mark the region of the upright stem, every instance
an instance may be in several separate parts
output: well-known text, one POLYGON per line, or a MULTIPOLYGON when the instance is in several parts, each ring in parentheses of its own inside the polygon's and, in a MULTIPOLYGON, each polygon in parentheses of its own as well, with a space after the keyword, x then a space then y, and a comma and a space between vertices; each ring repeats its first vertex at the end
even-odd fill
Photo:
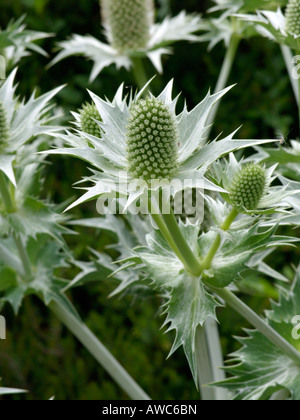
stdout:
POLYGON ((282 44, 280 45, 282 53, 286 66, 290 80, 295 97, 298 106, 299 108, 299 96, 298 85, 297 81, 293 76, 293 70, 292 72, 293 66, 293 56, 291 50, 288 46, 282 44))
MULTIPOLYGON (((107 371, 125 391, 130 396, 134 399, 138 399, 149 400, 150 398, 136 383, 104 346, 90 330, 63 306, 54 301, 50 303, 49 307, 56 315, 60 319, 91 353, 95 358, 107 371)), ((15 231, 13 235, 23 266, 23 273, 25 281, 28 282, 32 279, 32 269, 29 257, 26 248, 23 243, 22 239, 15 231)), ((11 212, 15 211, 12 198, 8 187, 6 178, 0 170, 0 194, 7 212, 11 212)), ((13 265, 12 268, 20 269, 20 267, 13 265)), ((15 262, 12 257, 10 262, 15 262)), ((7 261, 6 252, 4 255, 7 261)))
MULTIPOLYGON (((215 90, 215 94, 225 88, 228 82, 229 77, 236 55, 238 47, 240 42, 240 38, 234 33, 231 38, 230 43, 225 56, 220 74, 217 83, 215 90)), ((209 137, 212 129, 212 124, 214 121, 218 111, 220 104, 219 100, 214 106, 207 120, 207 126, 210 126, 205 134, 209 137)))
POLYGON ((210 358, 209 350, 207 344, 206 336, 204 328, 198 326, 196 331, 195 342, 196 356, 197 372, 199 387, 200 394, 202 400, 211 401, 216 400, 215 392, 214 388, 205 386, 213 381, 213 377, 210 358))
POLYGON ((261 318, 250 308, 243 302, 238 298, 228 289, 221 289, 208 286, 208 287, 227 303, 231 307, 237 312, 241 315, 259 331, 266 337, 277 347, 282 350, 285 354, 297 364, 300 365, 300 353, 287 341, 261 318))
MULTIPOLYGON (((208 253, 202 264, 202 268, 205 269, 209 269, 211 266, 214 257, 220 246, 221 242, 221 237, 218 233, 218 235, 208 253)), ((227 231, 230 227, 233 222, 238 215, 238 211, 234 208, 233 208, 221 227, 222 230, 227 231)))
POLYGON ((14 206, 7 184, 7 180, 5 175, 1 170, 0 172, 0 193, 5 209, 8 213, 10 213, 14 212, 14 206))
POLYGON ((60 320, 86 348, 104 368, 109 374, 130 397, 135 400, 150 400, 150 398, 140 387, 98 339, 88 328, 84 323, 80 321, 62 305, 57 302, 53 301, 49 304, 49 308, 60 320))
POLYGON ((148 83, 148 79, 144 66, 143 59, 139 57, 134 57, 132 58, 133 66, 133 73, 137 84, 139 88, 140 89, 141 89, 148 83))

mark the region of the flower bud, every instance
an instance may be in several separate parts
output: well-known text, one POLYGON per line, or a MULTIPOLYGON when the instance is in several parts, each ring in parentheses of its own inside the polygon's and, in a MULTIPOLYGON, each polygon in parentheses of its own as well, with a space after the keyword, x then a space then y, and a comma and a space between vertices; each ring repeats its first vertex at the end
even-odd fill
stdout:
POLYGON ((0 147, 7 142, 9 133, 9 129, 7 121, 6 113, 2 102, 0 100, 0 147))
POLYGON ((286 31, 295 35, 300 36, 300 0, 289 0, 286 10, 285 17, 286 15, 286 31))
POLYGON ((266 171, 262 166, 258 164, 251 163, 244 166, 237 175, 233 181, 230 193, 230 197, 234 205, 239 208, 244 208, 248 210, 254 210, 257 208, 258 204, 264 193, 266 185, 266 171))
POLYGON ((145 99, 141 99, 131 107, 129 120, 126 133, 127 145, 127 150, 128 170, 134 178, 142 179, 149 181, 152 179, 171 179, 175 173, 178 167, 178 134, 175 120, 168 107, 159 100, 155 98, 149 98, 145 99))
POLYGON ((150 30, 153 23, 153 15, 154 13, 153 0, 101 0, 102 4, 102 15, 107 28, 110 42, 114 48, 121 52, 132 50, 142 49, 146 47, 150 38, 150 30))
POLYGON ((80 114, 81 130, 86 133, 93 136, 101 138, 101 133, 100 128, 96 121, 102 121, 101 117, 95 105, 96 104, 88 104, 88 103, 84 105, 83 106, 79 112, 80 114))

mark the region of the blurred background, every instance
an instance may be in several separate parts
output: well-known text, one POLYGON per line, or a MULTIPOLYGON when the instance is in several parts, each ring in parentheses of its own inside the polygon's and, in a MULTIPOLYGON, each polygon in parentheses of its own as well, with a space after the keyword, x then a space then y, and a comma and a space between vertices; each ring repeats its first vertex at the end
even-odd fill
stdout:
MULTIPOLYGON (((127 397, 87 352, 82 347, 38 301, 33 298, 26 300, 17 319, 8 308, 7 341, 1 341, 0 352, 0 375, 8 386, 29 389, 27 396, 9 397, 13 399, 47 399, 54 395, 59 400, 126 399, 127 397)), ((130 297, 108 299, 108 294, 116 287, 109 279, 72 291, 72 297, 83 319, 153 399, 198 399, 198 394, 194 386, 186 360, 181 350, 165 361, 172 344, 173 335, 160 332, 163 318, 157 309, 161 302, 154 296, 146 301, 134 300, 130 297)), ((59 85, 67 83, 67 87, 57 97, 58 104, 64 111, 66 124, 71 120, 70 111, 75 111, 88 99, 87 88, 99 95, 112 99, 118 86, 124 81, 127 87, 135 83, 125 70, 118 71, 112 66, 104 70, 93 84, 88 83, 92 63, 80 57, 71 57, 46 71, 45 66, 55 54, 56 43, 65 39, 73 33, 88 34, 103 40, 98 0, 17 0, 1 0, 0 11, 0 27, 5 28, 10 20, 26 15, 25 21, 29 29, 55 33, 54 37, 43 41, 41 45, 49 52, 49 59, 36 54, 22 60, 18 70, 19 93, 28 97, 36 87, 39 94, 45 92, 59 85)), ((229 82, 237 85, 223 100, 213 130, 213 137, 222 132, 227 135, 242 125, 237 138, 274 138, 277 129, 290 134, 289 138, 295 137, 293 122, 297 120, 297 111, 281 54, 278 46, 261 38, 242 42, 229 82)), ((206 94, 209 88, 214 89, 225 52, 224 45, 220 43, 209 53, 206 43, 193 44, 177 43, 173 55, 164 59, 164 75, 155 79, 154 88, 158 90, 174 77, 176 94, 181 92, 189 107, 195 106, 206 94)), ((58 204, 78 195, 71 185, 88 172, 84 163, 70 158, 51 158, 45 173, 45 196, 49 196, 58 204)), ((89 247, 102 251, 114 240, 109 234, 89 229, 77 229, 81 236, 66 238, 77 259, 88 260, 90 256, 89 247)), ((231 335, 240 335, 247 324, 229 309, 219 311, 223 349, 225 354, 232 352, 237 346, 231 335)), ((169 14, 176 15, 184 7, 189 12, 205 13, 214 2, 206 0, 157 0, 158 20, 169 14)), ((269 263, 292 279, 291 263, 296 263, 299 258, 298 252, 281 249, 269 263)), ((254 297, 244 297, 259 314, 269 305, 265 292, 258 291, 254 297)), ((95 203, 88 203, 72 212, 72 218, 97 217, 95 203)), ((155 73, 152 65, 148 61, 147 70, 149 77, 155 73)), ((270 289, 269 295, 276 299, 276 293, 270 289)))

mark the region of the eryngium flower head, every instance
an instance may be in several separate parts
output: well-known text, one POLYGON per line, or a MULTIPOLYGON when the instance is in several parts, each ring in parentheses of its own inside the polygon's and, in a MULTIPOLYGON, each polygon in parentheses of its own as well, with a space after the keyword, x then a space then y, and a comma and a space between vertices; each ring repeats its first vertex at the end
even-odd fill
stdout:
POLYGON ((287 6, 286 11, 286 31, 293 34, 297 36, 300 36, 300 0, 290 0, 287 6))
POLYGON ((97 121, 101 121, 101 118, 99 113, 94 103, 92 104, 87 103, 79 110, 80 116, 80 121, 81 129, 83 132, 96 137, 101 137, 101 133, 100 128, 97 122, 97 121))
POLYGON ((144 49, 147 45, 150 38, 150 30, 153 23, 153 0, 101 0, 102 4, 102 10, 103 18, 107 28, 111 44, 114 48, 120 52, 131 50, 144 49))
POLYGON ((175 120, 168 107, 156 98, 152 97, 145 99, 141 99, 131 107, 129 119, 126 132, 128 169, 133 177, 148 181, 152 179, 171 179, 178 167, 178 134, 175 120))
POLYGON ((6 142, 8 138, 9 129, 7 121, 6 112, 4 108, 3 104, 0 100, 0 146, 6 143, 6 142))
POLYGON ((230 195, 231 199, 235 206, 249 210, 254 210, 257 208, 258 204, 264 193, 266 186, 266 171, 262 166, 258 164, 251 163, 244 166, 237 175, 232 184, 230 195))

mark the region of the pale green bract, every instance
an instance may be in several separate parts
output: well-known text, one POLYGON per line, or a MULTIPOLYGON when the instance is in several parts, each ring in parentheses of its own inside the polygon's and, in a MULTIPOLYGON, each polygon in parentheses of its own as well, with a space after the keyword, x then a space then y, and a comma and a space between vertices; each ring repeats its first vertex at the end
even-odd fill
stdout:
MULTIPOLYGON (((225 387, 236 392, 234 400, 262 400, 269 399, 274 392, 283 389, 289 391, 291 400, 300 400, 300 366, 295 363, 258 331, 247 331, 248 337, 238 339, 243 347, 232 355, 232 366, 226 368, 226 371, 234 377, 216 385, 225 387)), ((273 328, 298 350, 300 350, 299 341, 292 335, 295 328, 294 317, 299 316, 300 300, 300 269, 298 268, 294 284, 289 292, 282 290, 280 297, 279 303, 272 303, 272 310, 266 313, 266 321, 273 328)))
MULTIPOLYGON (((70 56, 77 55, 81 55, 93 61, 94 65, 89 79, 93 81, 101 72, 104 68, 114 64, 119 68, 123 67, 128 70, 132 67, 133 63, 132 59, 136 56, 141 57, 148 57, 158 72, 162 73, 163 70, 161 61, 162 55, 171 53, 169 46, 178 41, 188 41, 195 42, 199 38, 193 34, 201 29, 201 17, 197 15, 188 15, 184 11, 172 18, 168 17, 164 19, 162 23, 152 23, 149 30, 149 40, 144 48, 131 49, 120 52, 109 43, 107 44, 100 41, 91 35, 83 36, 76 34, 72 35, 70 39, 62 42, 57 45, 62 49, 59 53, 49 65, 53 65, 70 56)), ((106 25, 106 35, 109 42, 113 40, 106 25)))
POLYGON ((8 135, 6 135, 5 143, 0 145, 1 152, 0 157, 0 168, 14 185, 17 185, 13 168, 13 163, 16 158, 15 153, 26 143, 33 138, 35 138, 42 134, 52 134, 62 129, 60 127, 49 125, 51 118, 48 113, 52 107, 50 104, 51 99, 63 88, 61 86, 35 99, 34 93, 26 103, 24 100, 20 102, 19 98, 15 94, 15 90, 14 81, 16 73, 15 68, 0 87, 0 102, 4 109, 8 135))
MULTIPOLYGON (((84 133, 79 130, 69 131, 65 134, 55 134, 64 141, 67 147, 48 151, 47 154, 60 154, 73 156, 86 161, 94 167, 92 176, 84 179, 95 185, 85 188, 87 192, 68 208, 69 209, 87 201, 97 198, 104 194, 118 194, 127 201, 124 211, 142 197, 147 197, 149 186, 144 182, 137 191, 128 191, 128 184, 137 180, 128 172, 127 151, 127 142, 126 135, 131 107, 140 100, 147 86, 134 97, 123 98, 123 86, 121 86, 112 102, 103 100, 94 94, 90 94, 102 119, 98 123, 102 133, 101 139, 84 133)), ((157 98, 167 108, 174 119, 178 135, 178 168, 174 177, 178 182, 172 186, 171 192, 173 196, 182 189, 183 182, 185 188, 194 187, 197 180, 202 182, 204 189, 219 191, 225 191, 204 177, 208 168, 221 157, 231 152, 247 147, 273 142, 275 140, 233 140, 234 132, 223 139, 208 142, 205 135, 207 129, 206 121, 214 105, 230 88, 225 89, 213 95, 209 93, 202 102, 189 112, 186 105, 180 114, 176 115, 175 110, 178 98, 172 99, 173 82, 170 82, 157 98)), ((156 186, 158 190, 161 185, 156 186)))
POLYGON ((44 56, 47 56, 47 53, 38 45, 34 42, 46 38, 54 36, 52 34, 28 30, 23 22, 25 18, 24 16, 19 19, 15 21, 11 21, 8 25, 6 29, 2 30, 0 27, 0 54, 4 56, 6 60, 7 69, 12 67, 16 65, 22 58, 29 55, 30 51, 39 53, 44 56))

